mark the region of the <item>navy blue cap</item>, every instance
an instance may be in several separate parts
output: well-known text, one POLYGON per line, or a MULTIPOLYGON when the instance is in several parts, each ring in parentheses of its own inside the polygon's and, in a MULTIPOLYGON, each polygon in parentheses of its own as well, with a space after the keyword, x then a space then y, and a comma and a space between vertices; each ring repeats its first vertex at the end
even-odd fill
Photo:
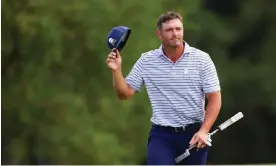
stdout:
POLYGON ((124 48, 125 44, 126 44, 131 32, 131 29, 125 26, 119 26, 112 28, 112 29, 109 33, 107 37, 107 44, 110 49, 116 48, 119 52, 120 51, 124 48))

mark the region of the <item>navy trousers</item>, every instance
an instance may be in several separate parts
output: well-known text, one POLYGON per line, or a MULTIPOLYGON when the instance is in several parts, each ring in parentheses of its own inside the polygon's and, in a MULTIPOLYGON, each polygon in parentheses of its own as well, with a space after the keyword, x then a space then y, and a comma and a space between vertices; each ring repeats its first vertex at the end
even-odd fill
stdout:
MULTIPOLYGON (((200 129, 201 124, 197 123, 186 128, 185 131, 176 131, 172 128, 167 128, 155 125, 153 125, 150 131, 148 139, 147 152, 147 165, 176 165, 175 158, 182 154, 189 147, 189 143, 194 134, 200 129)), ((190 152, 190 156, 181 161, 180 165, 205 165, 208 151, 208 146, 198 149, 194 147, 190 152)))

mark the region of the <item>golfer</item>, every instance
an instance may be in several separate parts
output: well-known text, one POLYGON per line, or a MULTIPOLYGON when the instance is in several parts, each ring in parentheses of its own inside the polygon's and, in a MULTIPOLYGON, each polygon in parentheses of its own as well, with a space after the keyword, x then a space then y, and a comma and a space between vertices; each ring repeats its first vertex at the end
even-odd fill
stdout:
POLYGON ((152 116, 151 118, 152 126, 149 134, 147 148, 147 165, 175 165, 175 158, 182 154, 189 147, 195 145, 198 147, 189 152, 192 154, 179 164, 198 165, 202 165, 206 164, 208 146, 206 146, 208 133, 216 120, 221 107, 221 101, 220 84, 215 66, 208 53, 202 51, 189 45, 186 41, 183 40, 184 32, 183 24, 181 15, 173 11, 169 11, 161 15, 157 22, 157 35, 161 42, 160 47, 141 54, 141 55, 125 79, 122 73, 122 59, 118 50, 113 50, 108 56, 106 62, 108 67, 112 70, 113 78, 113 85, 119 99, 124 100, 128 99, 141 89, 142 85, 145 85, 152 107, 152 116), (205 109, 205 96, 209 100, 205 109))

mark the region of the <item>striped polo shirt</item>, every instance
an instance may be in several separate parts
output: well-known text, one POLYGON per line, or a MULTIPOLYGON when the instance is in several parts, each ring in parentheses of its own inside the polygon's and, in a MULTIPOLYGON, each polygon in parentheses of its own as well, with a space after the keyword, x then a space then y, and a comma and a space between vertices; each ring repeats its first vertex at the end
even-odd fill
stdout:
POLYGON ((133 66, 126 78, 128 85, 138 92, 141 90, 142 85, 145 85, 150 101, 152 108, 152 113, 151 122, 155 124, 165 126, 178 127, 197 122, 203 122, 205 115, 205 94, 210 92, 219 91, 220 89, 220 84, 215 66, 213 62, 208 54, 200 50, 190 46, 184 41, 185 46, 184 53, 175 63, 165 56, 161 46, 157 49, 143 53, 133 66))

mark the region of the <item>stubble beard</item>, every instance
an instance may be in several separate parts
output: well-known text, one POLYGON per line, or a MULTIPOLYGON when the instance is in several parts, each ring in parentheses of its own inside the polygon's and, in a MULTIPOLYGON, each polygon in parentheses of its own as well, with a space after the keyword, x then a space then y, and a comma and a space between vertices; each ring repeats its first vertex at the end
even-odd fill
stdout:
POLYGON ((168 43, 168 47, 172 48, 176 48, 180 46, 182 42, 179 40, 171 42, 168 43))

